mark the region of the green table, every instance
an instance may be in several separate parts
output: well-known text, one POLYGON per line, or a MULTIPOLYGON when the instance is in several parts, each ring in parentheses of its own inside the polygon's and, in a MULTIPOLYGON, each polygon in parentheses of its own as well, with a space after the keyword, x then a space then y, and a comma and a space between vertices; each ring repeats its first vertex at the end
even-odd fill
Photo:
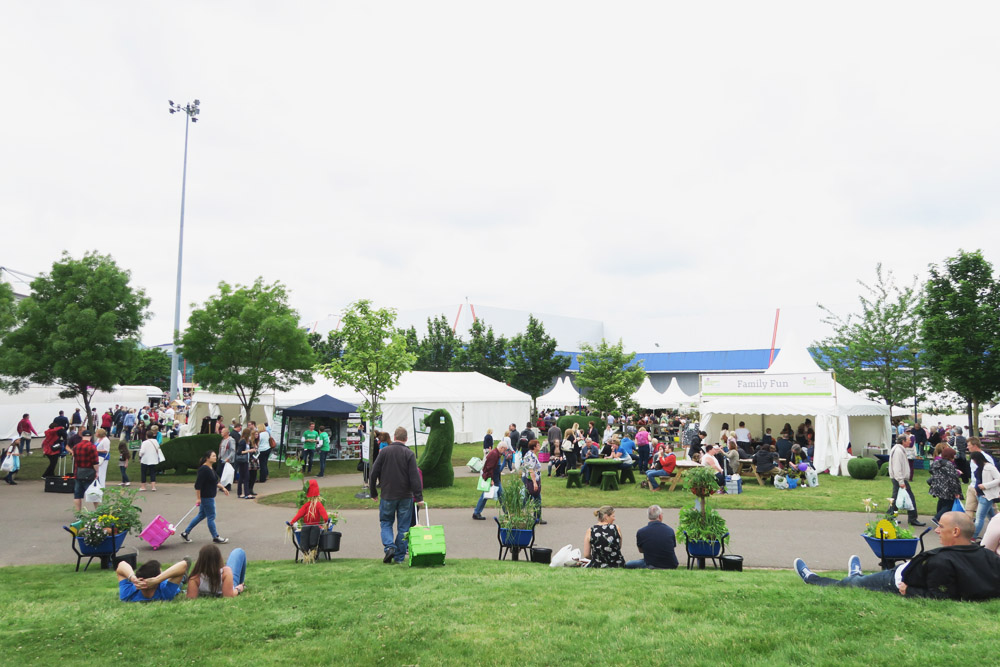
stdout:
POLYGON ((593 487, 600 487, 601 483, 601 476, 603 472, 610 470, 619 470, 621 467, 621 461, 617 459, 592 458, 586 460, 590 474, 590 478, 589 485, 593 487))

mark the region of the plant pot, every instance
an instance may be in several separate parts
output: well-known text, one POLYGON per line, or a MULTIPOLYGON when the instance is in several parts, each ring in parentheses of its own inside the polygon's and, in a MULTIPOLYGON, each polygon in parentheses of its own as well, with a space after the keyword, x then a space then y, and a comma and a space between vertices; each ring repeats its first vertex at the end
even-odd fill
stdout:
POLYGON ((532 563, 551 564, 552 550, 548 548, 532 548, 530 551, 530 559, 532 563))
POLYGON ((77 537, 80 553, 85 555, 102 554, 106 554, 120 549, 128 532, 117 533, 113 538, 110 536, 104 539, 100 545, 94 547, 87 545, 82 537, 77 537))
POLYGON ((342 533, 335 531, 329 531, 321 534, 319 547, 321 551, 328 552, 336 552, 340 550, 340 545, 342 533))
POLYGON ((500 538, 501 542, 504 546, 525 547, 531 544, 533 531, 529 529, 510 529, 500 528, 500 538))
POLYGON ((912 558, 916 553, 919 542, 919 538, 910 538, 882 539, 863 534, 861 534, 875 555, 881 559, 905 559, 912 558))
POLYGON ((699 541, 691 541, 687 542, 689 554, 693 557, 715 558, 722 552, 722 544, 720 540, 716 540, 711 542, 698 540, 699 541))

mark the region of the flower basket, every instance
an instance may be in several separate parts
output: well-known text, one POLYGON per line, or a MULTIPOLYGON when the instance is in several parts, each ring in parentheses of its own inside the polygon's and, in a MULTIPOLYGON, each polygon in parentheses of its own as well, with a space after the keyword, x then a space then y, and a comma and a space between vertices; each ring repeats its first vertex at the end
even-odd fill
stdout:
POLYGON ((875 556, 881 559, 909 559, 914 557, 919 542, 919 538, 904 538, 886 539, 873 537, 868 535, 862 534, 862 536, 873 552, 875 556))
POLYGON ((696 541, 691 541, 687 542, 687 547, 691 556, 696 557, 713 558, 718 557, 722 549, 722 542, 718 540, 709 542, 700 540, 696 541))
POLYGON ((533 531, 529 529, 512 529, 500 528, 500 537, 501 543, 505 546, 527 547, 531 544, 533 531))
POLYGON ((96 546, 90 546, 85 542, 83 537, 77 537, 78 546, 81 554, 88 555, 112 553, 120 549, 128 533, 122 532, 114 535, 114 537, 109 536, 100 544, 96 546))

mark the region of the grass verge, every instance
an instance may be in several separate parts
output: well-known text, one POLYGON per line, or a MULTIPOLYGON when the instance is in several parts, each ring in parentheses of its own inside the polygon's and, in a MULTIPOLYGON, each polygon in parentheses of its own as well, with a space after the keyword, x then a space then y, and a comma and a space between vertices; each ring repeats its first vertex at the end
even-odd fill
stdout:
MULTIPOLYGON (((717 509, 840 511, 863 512, 862 498, 873 498, 884 508, 891 491, 891 482, 886 478, 871 480, 856 480, 848 477, 821 475, 819 487, 778 490, 771 486, 760 487, 754 478, 744 478, 743 494, 713 496, 709 504, 717 509)), ((692 504, 692 496, 678 487, 674 492, 664 490, 654 493, 635 484, 624 484, 619 491, 602 492, 599 488, 567 489, 563 479, 542 477, 542 507, 596 507, 606 503, 619 507, 645 507, 654 502, 664 507, 682 507, 692 504)), ((472 508, 479 497, 475 477, 457 478, 452 488, 425 490, 425 497, 430 505, 441 508, 472 508)), ((323 492, 329 506, 344 509, 369 509, 378 507, 377 501, 356 499, 353 494, 358 490, 353 487, 325 488, 323 492)), ((926 495, 926 471, 917 471, 914 482, 919 510, 933 514, 934 500, 926 495)), ((296 493, 291 492, 259 497, 258 503, 294 506, 296 493)))
POLYGON ((76 573, 67 565, 0 568, 0 603, 6 611, 0 641, 8 664, 108 664, 115 659, 138 665, 171 664, 379 665, 648 664, 662 661, 683 664, 860 664, 879 666, 954 664, 956 655, 981 653, 994 633, 1000 602, 972 603, 910 599, 859 590, 807 587, 791 571, 596 571, 552 568, 528 563, 458 560, 433 570, 382 565, 379 561, 337 560, 307 566, 288 562, 250 563, 247 593, 234 600, 216 599, 143 604, 119 603, 115 575, 107 570, 76 573))

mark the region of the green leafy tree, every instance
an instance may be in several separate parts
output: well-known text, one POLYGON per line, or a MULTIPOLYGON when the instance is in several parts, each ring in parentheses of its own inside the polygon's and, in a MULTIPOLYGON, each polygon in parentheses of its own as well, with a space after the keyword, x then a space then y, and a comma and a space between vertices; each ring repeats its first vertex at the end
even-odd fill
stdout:
POLYGON ((13 328, 16 322, 16 315, 15 298, 12 287, 7 282, 0 282, 0 338, 13 328))
POLYGON ((930 369, 934 389, 949 389, 960 395, 969 405, 971 425, 977 424, 980 405, 994 396, 1000 389, 1000 284, 993 274, 993 268, 980 251, 966 252, 960 250, 958 255, 930 268, 930 279, 925 283, 921 323, 924 351, 921 361, 930 369))
POLYGON ((634 364, 636 353, 625 353, 621 339, 615 344, 609 344, 603 339, 596 347, 586 343, 581 346, 581 351, 578 355, 580 370, 575 379, 578 386, 589 390, 587 397, 591 408, 604 412, 611 412, 617 409, 627 412, 632 403, 631 397, 643 382, 645 371, 641 364, 634 364))
POLYGON ((6 388, 17 391, 28 382, 62 386, 61 397, 82 399, 90 428, 90 402, 96 390, 111 391, 116 384, 121 384, 133 365, 137 349, 139 329, 147 319, 149 300, 142 289, 131 287, 129 272, 119 268, 110 257, 91 252, 80 259, 73 259, 66 253, 53 264, 51 272, 34 279, 31 284, 32 294, 17 304, 16 319, 19 324, 5 336, 0 344, 0 375, 7 377, 6 388))
POLYGON ((137 350, 134 363, 122 384, 137 385, 150 385, 165 389, 169 387, 170 381, 171 358, 162 348, 146 348, 137 350))
POLYGON ((901 405, 905 400, 918 392, 917 387, 922 384, 922 375, 917 367, 916 359, 920 349, 920 331, 913 323, 921 305, 920 291, 916 287, 916 279, 908 286, 897 286, 891 271, 884 272, 881 264, 876 264, 876 282, 871 285, 858 281, 864 292, 859 296, 860 312, 842 317, 819 303, 819 306, 827 315, 823 320, 834 329, 834 334, 815 345, 822 354, 818 362, 824 368, 835 370, 838 381, 852 391, 868 391, 890 406, 901 405))
POLYGON ((406 346, 406 350, 413 355, 415 359, 419 357, 420 349, 420 341, 415 328, 412 326, 407 329, 398 331, 403 336, 406 346))
POLYGON ((423 421, 424 426, 429 427, 430 431, 425 447, 418 462, 418 466, 422 472, 424 488, 441 488, 454 486, 454 469, 452 463, 452 455, 454 444, 454 425, 450 413, 444 409, 437 409, 425 417, 423 421))
POLYGON ((427 318, 427 334, 420 342, 414 369, 425 371, 450 371, 457 352, 461 346, 461 341, 456 337, 444 314, 436 318, 427 318))
MULTIPOLYGON (((317 365, 317 370, 340 385, 349 386, 366 398, 359 410, 363 417, 373 423, 380 414, 380 405, 387 391, 397 386, 401 374, 411 369, 415 361, 415 355, 408 351, 404 332, 394 327, 396 311, 388 308, 374 309, 370 300, 360 300, 346 307, 343 313, 341 331, 344 347, 343 356, 326 364, 317 365)), ((369 429, 369 433, 374 434, 374 429, 369 429)))
POLYGON ((457 350, 453 363, 452 370, 461 371, 473 371, 481 373, 495 380, 502 381, 506 373, 506 358, 507 340, 503 335, 496 336, 491 326, 486 326, 482 321, 477 319, 469 329, 469 341, 457 350))
POLYGON ((537 414, 537 399, 551 384, 554 379, 569 367, 571 361, 569 357, 556 354, 557 341, 545 332, 544 325, 532 315, 529 315, 529 320, 525 331, 516 335, 510 340, 507 357, 509 382, 514 387, 530 395, 533 403, 533 412, 537 414))
POLYGON ((343 341, 341 333, 338 331, 330 330, 325 339, 317 332, 312 332, 307 335, 308 341, 316 355, 317 364, 326 364, 336 359, 340 358, 343 352, 343 341))
POLYGON ((219 292, 191 313, 187 328, 180 340, 181 351, 188 362, 196 365, 195 379, 202 386, 213 392, 235 394, 248 416, 264 390, 286 391, 301 383, 311 383, 315 355, 308 342, 306 332, 300 328, 298 313, 289 306, 286 288, 280 283, 266 284, 259 278, 250 286, 219 283, 219 292))

